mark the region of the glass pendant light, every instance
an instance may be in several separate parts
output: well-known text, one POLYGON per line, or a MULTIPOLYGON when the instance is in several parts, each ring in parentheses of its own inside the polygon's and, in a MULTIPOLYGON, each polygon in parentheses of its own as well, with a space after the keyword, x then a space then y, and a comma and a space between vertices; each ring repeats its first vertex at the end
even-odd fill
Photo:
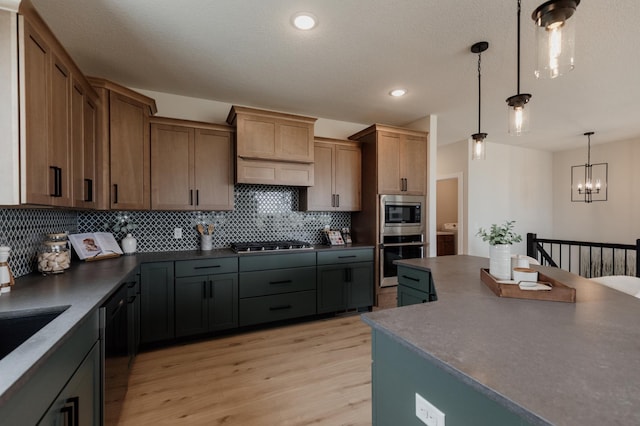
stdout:
POLYGON ((537 66, 534 72, 537 78, 555 78, 568 72, 574 68, 575 33, 575 20, 570 20, 581 0, 551 0, 544 3, 534 10, 532 17, 537 27, 537 66))
POLYGON ((531 98, 531 94, 520 94, 520 28, 521 6, 521 0, 517 0, 517 94, 506 99, 508 107, 508 130, 510 135, 518 136, 529 131, 529 109, 524 107, 531 98))
POLYGON ((473 141, 472 160, 485 160, 485 141, 487 133, 481 133, 481 53, 487 50, 489 46, 489 43, 485 41, 474 43, 470 49, 472 53, 478 54, 478 132, 471 135, 473 141))

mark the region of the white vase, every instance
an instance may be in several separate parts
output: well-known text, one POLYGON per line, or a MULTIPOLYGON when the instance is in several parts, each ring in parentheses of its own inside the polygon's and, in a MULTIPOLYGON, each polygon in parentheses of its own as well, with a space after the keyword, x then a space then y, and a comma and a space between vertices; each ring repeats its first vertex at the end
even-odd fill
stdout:
POLYGON ((123 238, 121 243, 124 254, 131 254, 136 252, 137 246, 137 241, 131 234, 127 234, 125 238, 123 238))
POLYGON ((511 244, 498 244, 496 245, 490 245, 490 269, 489 273, 497 279, 503 280, 507 280, 511 279, 511 244))

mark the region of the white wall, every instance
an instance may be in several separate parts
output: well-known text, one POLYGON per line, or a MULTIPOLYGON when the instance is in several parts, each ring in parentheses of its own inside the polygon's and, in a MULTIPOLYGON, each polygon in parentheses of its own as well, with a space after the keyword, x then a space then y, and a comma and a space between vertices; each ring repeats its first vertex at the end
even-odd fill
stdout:
MULTIPOLYGON (((134 88, 134 90, 153 98, 156 102, 158 110, 158 116, 191 120, 220 124, 226 124, 226 120, 232 105, 233 104, 210 100, 189 97, 134 88)), ((351 135, 356 133, 371 125, 367 124, 354 123, 328 119, 318 118, 315 124, 315 136, 340 139, 346 139, 351 135)), ((294 110, 286 112, 295 114, 294 110)))
POLYGON ((0 205, 13 205, 19 203, 19 174, 20 168, 19 147, 20 143, 19 138, 18 53, 18 41, 17 14, 0 9, 0 148, 2 152, 0 159, 0 205))
POLYGON ((570 174, 571 166, 585 164, 587 159, 587 144, 582 148, 554 153, 553 161, 554 182, 553 193, 554 214, 553 219, 553 234, 547 235, 538 231, 538 237, 614 243, 633 244, 640 238, 640 137, 636 139, 605 144, 591 145, 591 163, 607 162, 609 175, 608 188, 608 201, 588 203, 578 202, 571 202, 570 193, 571 176, 570 174))
MULTIPOLYGON (((486 161, 469 161, 468 186, 468 254, 489 257, 489 245, 480 238, 475 235, 480 227, 489 228, 493 223, 501 224, 506 220, 516 220, 515 231, 523 236, 523 242, 515 244, 512 248, 512 254, 526 254, 526 233, 533 232, 540 236, 552 235, 553 200, 552 153, 543 151, 487 142, 486 149, 486 161)), ((471 157, 471 143, 468 143, 467 159, 471 157)))

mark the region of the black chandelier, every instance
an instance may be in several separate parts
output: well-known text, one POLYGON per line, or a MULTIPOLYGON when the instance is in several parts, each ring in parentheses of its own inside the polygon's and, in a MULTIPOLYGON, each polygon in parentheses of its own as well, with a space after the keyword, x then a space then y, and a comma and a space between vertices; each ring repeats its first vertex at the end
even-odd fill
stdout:
POLYGON ((571 202, 581 202, 590 203, 594 201, 607 201, 608 187, 608 163, 601 163, 591 164, 590 153, 590 137, 595 133, 593 131, 584 133, 588 138, 588 150, 587 163, 583 165, 572 166, 571 170, 572 176, 572 195, 571 202))

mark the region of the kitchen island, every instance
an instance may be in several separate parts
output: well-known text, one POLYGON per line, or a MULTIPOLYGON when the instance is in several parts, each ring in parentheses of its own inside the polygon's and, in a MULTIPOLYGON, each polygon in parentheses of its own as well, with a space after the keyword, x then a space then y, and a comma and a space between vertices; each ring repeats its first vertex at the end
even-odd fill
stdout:
POLYGON ((373 328, 373 424, 424 425, 415 415, 416 392, 445 414, 446 425, 639 425, 640 419, 640 300, 557 268, 532 266, 547 275, 576 289, 576 303, 530 300, 497 297, 480 279, 480 268, 488 268, 489 259, 469 256, 449 256, 398 261, 400 265, 431 272, 438 295, 438 301, 364 314, 362 319, 373 328))

